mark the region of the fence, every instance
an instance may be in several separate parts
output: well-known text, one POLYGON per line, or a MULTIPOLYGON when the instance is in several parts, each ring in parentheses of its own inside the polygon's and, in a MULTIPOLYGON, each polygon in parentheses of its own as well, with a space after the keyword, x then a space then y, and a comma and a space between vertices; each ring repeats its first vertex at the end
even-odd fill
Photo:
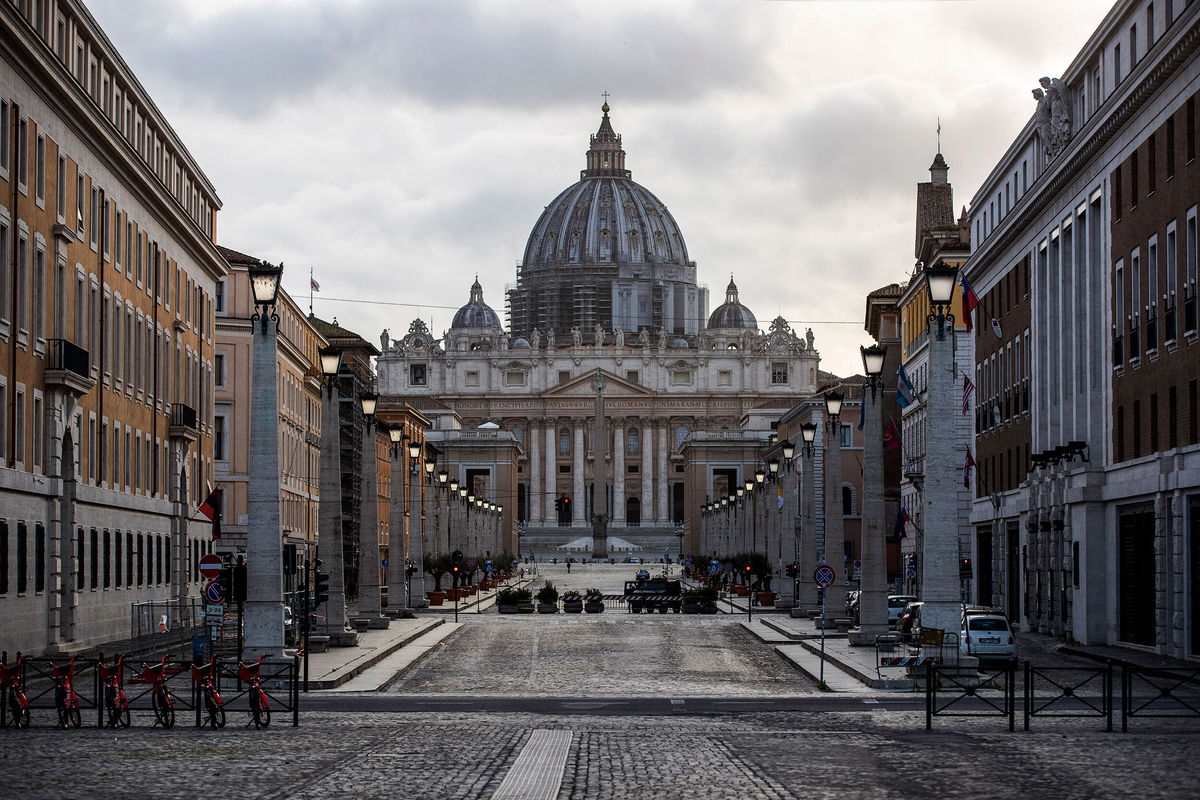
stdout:
MULTIPOLYGON (((1102 720, 1106 731, 1114 730, 1114 716, 1119 703, 1122 732, 1128 732, 1131 719, 1143 717, 1177 719, 1200 718, 1200 667, 1145 667, 1122 661, 1110 661, 1094 667, 1040 667, 1026 661, 1022 670, 1023 729, 1029 731, 1033 718, 1048 717, 1102 720), (1116 669, 1120 671, 1120 679, 1116 681, 1116 669)), ((1016 664, 969 674, 945 665, 929 664, 926 670, 926 730, 932 729, 933 718, 938 716, 1007 717, 1009 731, 1015 730, 1015 697, 1018 681, 1016 664)))
MULTIPOLYGON (((299 659, 263 660, 260 673, 261 684, 273 707, 291 714, 293 727, 299 725, 299 659)), ((53 666, 65 666, 67 659, 25 658, 22 663, 20 682, 25 691, 31 712, 58 709, 57 684, 53 677, 53 666)), ((105 726, 105 683, 98 668, 99 660, 75 658, 72 684, 82 711, 95 711, 97 728, 105 726)), ((200 728, 203 704, 199 687, 193 680, 191 672, 192 661, 167 660, 163 671, 166 689, 172 698, 177 712, 194 711, 195 725, 200 728)), ((141 678, 146 665, 139 662, 122 662, 122 681, 131 712, 147 712, 153 718, 153 684, 141 678)), ((238 665, 233 662, 217 662, 218 689, 222 692, 222 704, 227 713, 243 709, 250 716, 250 704, 247 685, 238 679, 238 665)), ((0 715, 6 725, 8 715, 0 715)))

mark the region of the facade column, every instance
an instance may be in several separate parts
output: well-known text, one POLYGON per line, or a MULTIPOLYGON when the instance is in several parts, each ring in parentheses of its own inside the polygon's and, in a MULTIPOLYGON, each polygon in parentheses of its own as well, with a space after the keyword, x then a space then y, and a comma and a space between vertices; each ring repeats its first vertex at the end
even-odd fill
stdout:
MULTIPOLYGON (((587 504, 585 485, 585 452, 584 418, 571 418, 573 435, 573 456, 572 475, 573 481, 572 496, 572 527, 584 527, 588 525, 586 514, 587 504)), ((595 499, 596 508, 603 509, 605 501, 601 487, 597 487, 598 495, 595 499)), ((605 456, 599 448, 600 442, 593 442, 594 456, 598 460, 605 456)))
POLYGON ((859 604, 859 631, 850 637, 851 644, 875 645, 875 636, 888 632, 888 592, 885 555, 885 516, 883 494, 884 471, 883 467, 884 453, 882 439, 882 387, 865 387, 861 413, 866 414, 864 422, 864 446, 863 491, 860 558, 861 569, 859 604))
MULTIPOLYGON (((543 519, 542 514, 543 505, 541 492, 543 464, 541 458, 541 426, 538 420, 530 420, 527 433, 528 453, 527 463, 529 468, 528 483, 528 501, 526 513, 528 524, 533 525, 540 525, 543 519)), ((514 504, 514 516, 517 509, 514 504)))
POLYGON ((359 537, 360 551, 359 595, 357 605, 359 615, 371 619, 371 627, 386 628, 389 622, 381 616, 379 527, 378 522, 378 466, 376 424, 372 415, 367 422, 361 445, 363 460, 363 486, 360 513, 359 537))
POLYGON ((412 559, 416 566, 416 571, 409 584, 408 608, 424 608, 428 605, 424 563, 424 504, 423 500, 420 458, 413 459, 409 457, 409 537, 408 558, 412 559))
POLYGON ((664 420, 659 423, 657 434, 657 461, 655 473, 657 502, 656 507, 656 516, 660 527, 670 524, 670 514, 668 508, 668 499, 669 477, 667 472, 668 466, 668 437, 669 423, 664 420))
POLYGON ((400 451, 403 444, 393 444, 391 450, 391 482, 389 494, 389 536, 387 576, 389 614, 395 615, 399 613, 401 606, 400 599, 406 591, 405 549, 403 496, 404 488, 404 480, 400 451))
POLYGON ((623 419, 618 418, 611 420, 610 429, 612 433, 613 445, 613 469, 612 473, 613 481, 613 527, 622 527, 626 524, 625 503, 625 469, 624 458, 626 446, 626 437, 623 419))
POLYGON ((799 538, 797 545, 799 568, 797 603, 798 607, 810 609, 817 608, 816 587, 811 577, 816 567, 819 553, 816 532, 814 460, 812 445, 800 445, 805 450, 801 461, 800 488, 799 538))
POLYGON ((556 488, 556 453, 557 419, 548 417, 545 421, 545 466, 543 500, 544 525, 549 527, 558 525, 555 500, 557 495, 556 488))
POLYGON ((640 471, 641 475, 640 526, 647 526, 654 517, 653 490, 654 473, 652 463, 654 444, 652 420, 644 419, 641 426, 641 462, 640 471))

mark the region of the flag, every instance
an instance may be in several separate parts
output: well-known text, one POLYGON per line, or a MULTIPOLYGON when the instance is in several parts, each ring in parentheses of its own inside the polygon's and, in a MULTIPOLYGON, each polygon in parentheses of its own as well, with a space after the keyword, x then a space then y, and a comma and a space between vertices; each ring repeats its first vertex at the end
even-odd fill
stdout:
POLYGON ((901 504, 898 510, 897 517, 894 524, 893 535, 893 539, 902 539, 906 538, 906 525, 910 520, 906 510, 901 504))
POLYGON ((778 509, 782 510, 784 506, 784 493, 782 483, 780 483, 777 488, 777 505, 778 509))
POLYGON ((212 524, 212 541, 220 540, 220 522, 221 518, 220 505, 220 497, 216 489, 210 491, 208 496, 198 508, 198 511, 211 520, 212 524))
POLYGON ((885 450, 900 449, 901 445, 899 432, 894 419, 888 421, 883 432, 883 445, 885 450))
POLYGON ((968 333, 973 330, 973 324, 971 314, 979 304, 979 300, 964 274, 960 271, 959 275, 962 288, 962 302, 965 327, 968 333))
POLYGON ((865 417, 865 409, 860 405, 859 414, 859 418, 856 426, 858 431, 863 431, 864 427, 865 417))
POLYGON ((966 451, 966 459, 963 471, 963 482, 964 488, 969 488, 970 484, 970 470, 975 466, 975 462, 968 448, 966 451))
POLYGON ((964 379, 962 399, 962 414, 965 415, 968 413, 970 405, 970 397, 974 389, 974 385, 968 376, 964 374, 964 379))
POLYGON ((901 364, 898 371, 898 378, 896 396, 897 404, 903 409, 911 404, 915 395, 915 389, 904 368, 903 364, 901 364))
POLYGON ((310 277, 310 289, 314 291, 320 291, 320 287, 318 282, 314 279, 310 277))

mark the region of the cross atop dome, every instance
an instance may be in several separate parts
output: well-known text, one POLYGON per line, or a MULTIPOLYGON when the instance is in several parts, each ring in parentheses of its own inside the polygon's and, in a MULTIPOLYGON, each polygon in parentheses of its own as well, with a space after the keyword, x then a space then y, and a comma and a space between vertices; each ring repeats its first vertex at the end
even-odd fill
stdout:
POLYGON ((604 94, 606 100, 601 108, 603 116, 597 133, 590 137, 590 147, 586 154, 587 169, 581 171, 581 179, 606 177, 631 178, 631 172, 625 169, 625 152, 622 148, 621 136, 613 130, 609 116, 610 107, 607 101, 607 90, 604 94))

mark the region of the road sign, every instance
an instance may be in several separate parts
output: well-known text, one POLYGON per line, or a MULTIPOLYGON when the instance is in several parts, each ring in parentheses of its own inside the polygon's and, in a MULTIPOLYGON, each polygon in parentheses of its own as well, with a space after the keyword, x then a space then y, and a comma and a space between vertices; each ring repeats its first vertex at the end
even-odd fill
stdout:
POLYGON ((200 559, 198 568, 200 573, 203 577, 211 580, 219 577, 223 567, 223 562, 221 557, 216 554, 207 554, 200 559))
POLYGON ((212 620, 215 619, 223 619, 225 608, 224 604, 210 604, 206 605, 205 612, 206 619, 212 620))
POLYGON ((467 559, 467 567, 473 568, 476 566, 477 562, 475 558, 473 557, 467 559))
POLYGON ((224 593, 223 588, 220 583, 214 580, 205 585, 203 591, 204 598, 211 604, 219 604, 223 602, 224 598, 224 593))
POLYGON ((813 574, 813 578, 816 585, 822 588, 827 587, 833 583, 836 577, 833 568, 827 565, 823 565, 816 568, 813 574))

